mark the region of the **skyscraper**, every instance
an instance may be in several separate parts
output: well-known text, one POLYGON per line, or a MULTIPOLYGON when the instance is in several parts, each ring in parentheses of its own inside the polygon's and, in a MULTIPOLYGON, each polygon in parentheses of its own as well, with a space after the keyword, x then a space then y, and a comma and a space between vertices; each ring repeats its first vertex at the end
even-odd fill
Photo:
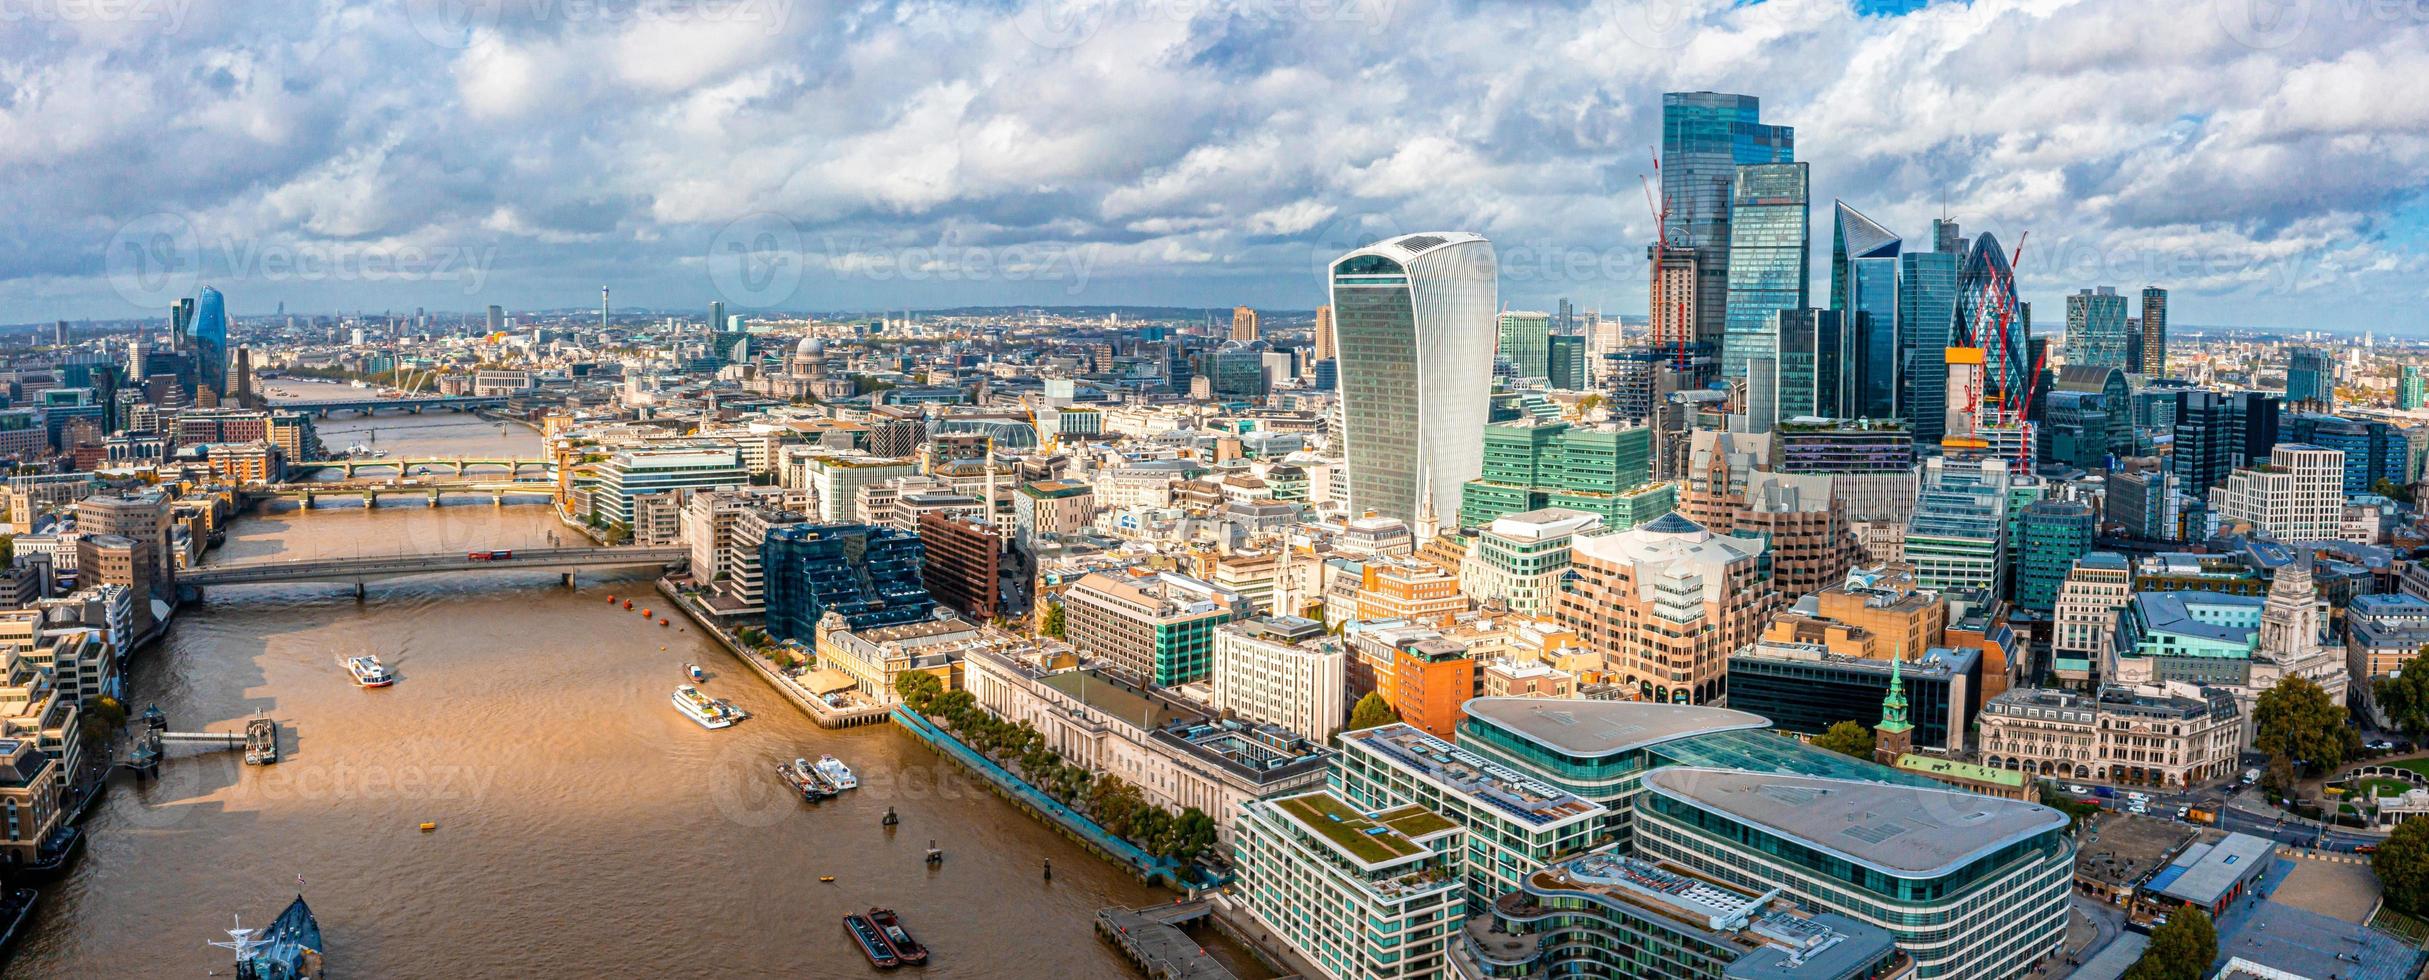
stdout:
POLYGON ((2066 364, 2133 370, 2129 352, 2125 299, 2111 287, 2101 286, 2096 289, 2086 288, 2067 297, 2067 321, 2064 342, 2066 364))
POLYGON ((1313 333, 1314 354, 1311 361, 1324 361, 1334 358, 1336 345, 1331 307, 1327 305, 1318 307, 1316 312, 1313 333))
POLYGON ((493 334, 504 331, 504 319, 502 306, 495 304, 490 304, 487 308, 487 331, 493 334))
POLYGON ((2419 367, 2408 364, 2401 366, 2397 394, 2397 407, 2406 410, 2420 409, 2429 398, 2429 386, 2424 386, 2424 377, 2419 367))
POLYGON ((222 294, 213 287, 203 286, 200 290, 188 325, 195 362, 195 381, 197 389, 207 389, 215 394, 224 394, 226 390, 228 361, 228 327, 222 294))
POLYGON ((1507 311, 1497 317, 1497 357, 1511 365, 1517 378, 1549 378, 1549 341, 1552 316, 1543 312, 1507 311))
POLYGON ((1461 485, 1482 473, 1481 433, 1488 414, 1498 277, 1495 253, 1489 240, 1470 232, 1404 234, 1348 253, 1331 263, 1329 287, 1339 367, 1350 511, 1397 518, 1416 526, 1421 514, 1446 521, 1456 514, 1461 485))
POLYGON ((711 301, 705 332, 713 335, 726 329, 726 317, 724 312, 725 306, 723 300, 711 301))
POLYGON ((1741 166, 1733 193, 1721 372, 1724 377, 1745 377, 1747 358, 1774 354, 1776 313, 1809 306, 1809 171, 1804 162, 1741 166))
POLYGON ((1839 201, 1834 214, 1831 309, 1845 314, 1845 328, 1854 340, 1849 370, 1857 399, 1843 408, 1846 416, 1882 419, 1896 417, 1901 382, 1898 316, 1901 238, 1839 201))
MULTIPOLYGON (((1706 338, 1698 333, 1697 317, 1700 276, 1696 249, 1673 245, 1651 247, 1650 334, 1651 346, 1675 356, 1682 348, 1692 347, 1706 338)), ((1618 333, 1615 323, 1611 333, 1618 333)))
POLYGON ((2004 411, 2015 412, 2023 406, 2030 382, 2029 317, 2019 302, 2007 254, 1993 233, 1983 233, 1967 253, 1957 283, 1956 335, 1950 346, 1973 346, 1983 349, 1986 359, 1982 390, 1985 404, 1997 403, 2004 411))
POLYGON ((2140 325, 2142 340, 2142 359, 2133 371, 2150 377, 2162 377, 2166 375, 2167 313, 2168 295, 2164 288, 2149 286, 2142 291, 2140 325))
POLYGON ((1778 420, 1806 417, 1843 418, 1854 416, 1849 407, 1858 400, 1854 368, 1858 360, 1854 333, 1846 328, 1847 314, 1838 310, 1802 309, 1782 311, 1777 316, 1776 398, 1778 420))
POLYGON ((1897 305, 1899 402, 1896 414, 1911 421, 1918 452, 1935 453, 1945 432, 1944 420, 1947 378, 1945 350, 1951 345, 1955 319, 1959 255, 1949 251, 1907 252, 1901 258, 1897 305))
POLYGON ((1552 388, 1573 391, 1584 390, 1590 385, 1587 375, 1586 338, 1578 335, 1555 335, 1547 338, 1547 380, 1552 388))
POLYGON ((1718 343, 1726 315, 1731 244, 1732 192, 1740 165, 1786 163, 1794 158, 1794 128, 1761 124, 1758 97, 1708 92, 1665 93, 1663 100, 1661 159, 1662 193, 1670 209, 1668 227, 1672 244, 1692 249, 1695 261, 1694 342, 1718 343))
POLYGON ((2286 378, 2286 404, 2291 408, 2312 410, 2328 414, 2334 413, 2334 384, 2332 360, 2324 349, 2313 347, 2298 347, 2290 350, 2286 378))
POLYGON ((2278 439, 2281 408, 2277 399, 2260 392, 2224 393, 2194 390, 2176 392, 2170 463, 2181 493, 2197 502, 2207 501, 2210 489, 2223 483, 2231 472, 2264 460, 2278 439))
POLYGON ((1258 314, 1252 307, 1239 306, 1234 308, 1230 339, 1236 341, 1247 342, 1259 339, 1258 314))

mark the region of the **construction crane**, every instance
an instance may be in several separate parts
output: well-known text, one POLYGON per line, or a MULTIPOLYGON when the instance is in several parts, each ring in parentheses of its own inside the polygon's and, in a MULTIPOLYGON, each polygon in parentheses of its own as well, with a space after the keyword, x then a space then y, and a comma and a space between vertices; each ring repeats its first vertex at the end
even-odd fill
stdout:
MULTIPOLYGON (((1655 192, 1653 181, 1660 178, 1660 159, 1656 150, 1652 155, 1653 177, 1639 176, 1656 229, 1656 239, 1650 251, 1649 271, 1651 328, 1657 335, 1653 338, 1656 344, 1663 312, 1666 307, 1663 268, 1671 247, 1667 231, 1670 203, 1666 195, 1655 192)), ((1683 373, 1688 367, 1685 308, 1682 301, 1675 310, 1674 366, 1683 373)))

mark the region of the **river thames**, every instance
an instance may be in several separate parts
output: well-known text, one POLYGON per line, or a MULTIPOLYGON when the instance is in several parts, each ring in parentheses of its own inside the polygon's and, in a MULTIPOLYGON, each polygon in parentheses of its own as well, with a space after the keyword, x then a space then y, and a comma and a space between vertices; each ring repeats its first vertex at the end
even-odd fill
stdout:
MULTIPOLYGON (((139 785, 124 773, 85 825, 89 845, 75 869, 45 890, 31 932, 7 969, 7 977, 192 976, 230 972, 229 953, 206 946, 238 915, 262 925, 302 887, 326 933, 331 974, 343 977, 849 977, 875 974, 847 941, 840 915, 890 905, 935 953, 925 972, 938 977, 1123 977, 1137 974, 1090 931, 1097 907, 1171 901, 1013 808, 892 725, 823 731, 694 631, 656 625, 607 601, 611 594, 662 607, 645 573, 585 575, 568 591, 554 573, 500 571, 372 581, 361 603, 346 583, 218 588, 180 612, 167 638, 139 654, 130 672, 130 711, 158 704, 177 731, 234 729, 260 711, 286 726, 285 762, 249 769, 233 754, 176 748, 159 781, 139 785), (779 760, 832 753, 857 768, 863 788, 815 807, 787 794, 770 770, 779 760), (741 704, 753 717, 728 731, 704 731, 668 704, 686 661, 712 671, 703 689, 741 704), (401 679, 386 690, 356 689, 338 662, 366 651, 387 660, 401 679), (948 856, 935 870, 922 861, 931 838, 948 856), (879 823, 889 805, 902 819, 892 831, 879 823)), ((540 505, 467 500, 435 508, 397 498, 372 511, 351 500, 301 512, 288 502, 239 520, 209 561, 533 547, 576 537, 540 505)), ((324 422, 323 439, 335 450, 367 439, 396 456, 539 452, 536 433, 452 414, 324 422)), ((1221 943, 1215 952, 1243 977, 1270 976, 1221 943)))

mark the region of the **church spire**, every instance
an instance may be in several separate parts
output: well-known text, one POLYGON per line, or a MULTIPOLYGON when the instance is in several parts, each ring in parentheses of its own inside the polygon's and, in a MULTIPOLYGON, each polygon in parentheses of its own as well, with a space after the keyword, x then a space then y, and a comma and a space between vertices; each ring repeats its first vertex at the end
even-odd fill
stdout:
POLYGON ((1887 694, 1882 705, 1882 719, 1875 731, 1910 731, 1912 727, 1908 722, 1907 711, 1908 704, 1905 695, 1902 674, 1902 656, 1892 660, 1892 671, 1887 694))

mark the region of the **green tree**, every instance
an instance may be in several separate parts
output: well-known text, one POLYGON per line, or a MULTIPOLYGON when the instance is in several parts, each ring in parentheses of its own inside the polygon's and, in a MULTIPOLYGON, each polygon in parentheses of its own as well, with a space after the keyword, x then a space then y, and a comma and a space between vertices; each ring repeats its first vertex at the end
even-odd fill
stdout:
POLYGON ((2407 504, 2414 502, 2413 492, 2410 486, 2382 478, 2376 481, 2372 488, 2372 492, 2407 504))
POLYGON ((2383 896, 2388 905, 2400 912, 2416 916, 2429 914, 2429 820, 2410 819, 2399 823, 2373 856, 2372 864, 2383 889, 2383 896))
POLYGON ((1815 737, 1811 744, 1819 748, 1866 760, 1872 759, 1875 745, 1875 733, 1856 721, 1848 720, 1835 723, 1822 734, 1815 737))
POLYGON ((1059 639, 1065 638, 1065 612, 1060 602, 1048 602, 1040 616, 1039 635, 1059 639))
POLYGON ((896 692, 904 704, 916 713, 927 714, 934 705, 936 698, 942 694, 942 683, 934 675, 921 672, 907 672, 898 676, 896 683, 896 692))
POLYGON ((2372 688, 2374 700, 2389 716, 2392 724, 2399 730, 2416 739, 2429 737, 2429 664, 2424 664, 2422 656, 2416 656, 2404 662, 2398 671, 2377 681, 2372 688))
POLYGON ((2290 799, 2294 795, 2299 776, 2290 759, 2282 755, 2273 755, 2264 766, 2259 785, 2265 795, 2272 799, 2290 799))
POLYGON ((2069 818, 2068 833, 2073 834, 2078 832, 2083 821, 2100 811, 2100 807, 2095 803, 2053 794, 2042 798, 2042 804, 2067 814, 2069 818))
POLYGON ((2201 980, 2208 975, 2210 963, 2217 957, 2217 937, 2214 924, 2206 912, 2198 908, 2186 907, 2171 913, 2167 922, 2152 932, 2150 942, 2143 954, 2125 973, 2126 980, 2201 980))
POLYGON ((2254 747, 2265 754, 2285 756, 2311 772, 2332 769, 2354 756, 2359 750, 2359 736, 2347 723, 2346 709, 2336 704, 2317 684, 2298 676, 2287 677, 2259 696, 2253 712, 2257 731, 2254 747))
POLYGON ((1353 731, 1376 727, 1400 721, 1400 717, 1394 708, 1377 692, 1368 692, 1354 705, 1347 729, 1353 731))

